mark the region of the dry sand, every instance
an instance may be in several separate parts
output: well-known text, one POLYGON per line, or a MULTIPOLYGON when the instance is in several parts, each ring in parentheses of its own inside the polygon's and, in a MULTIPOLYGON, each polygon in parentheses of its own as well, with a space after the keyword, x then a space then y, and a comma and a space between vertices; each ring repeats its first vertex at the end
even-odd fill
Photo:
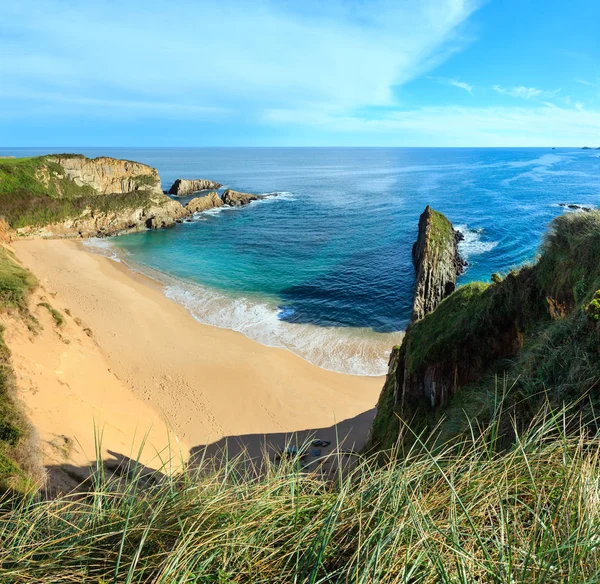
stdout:
MULTIPOLYGON (((252 450, 258 449, 265 434, 269 442, 282 445, 288 433, 319 428, 318 437, 334 439, 337 434, 348 437, 344 446, 357 448, 364 444, 383 382, 383 377, 359 377, 325 371, 283 349, 266 347, 232 331, 200 324, 182 307, 164 296, 160 284, 107 258, 89 252, 80 242, 61 240, 29 240, 12 244, 20 260, 38 277, 51 304, 62 312, 67 307, 72 314, 65 328, 58 331, 47 314, 37 314, 43 319, 44 332, 36 337, 21 330, 7 339, 20 372, 19 386, 32 420, 47 443, 51 437, 65 435, 85 445, 72 461, 82 463, 93 448, 93 423, 103 427, 105 448, 129 456, 135 437, 152 428, 147 442, 160 451, 169 443, 181 445, 185 454, 234 436, 252 450), (161 418, 172 428, 170 440, 161 418), (90 328, 93 336, 89 338, 82 328, 90 328), (83 321, 79 327, 74 321, 75 316, 83 321)), ((147 456, 145 463, 156 466, 147 456)))

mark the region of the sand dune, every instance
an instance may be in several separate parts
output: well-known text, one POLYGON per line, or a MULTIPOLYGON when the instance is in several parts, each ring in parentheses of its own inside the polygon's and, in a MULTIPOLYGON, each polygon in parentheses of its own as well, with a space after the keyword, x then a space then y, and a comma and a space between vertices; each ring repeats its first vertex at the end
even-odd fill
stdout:
POLYGON ((284 350, 262 346, 239 333, 199 324, 184 308, 164 296, 158 283, 102 256, 91 253, 78 242, 59 240, 47 241, 17 241, 13 246, 22 262, 38 276, 54 308, 68 310, 94 332, 91 339, 72 321, 63 332, 53 331, 51 321, 46 322, 39 339, 23 333, 7 339, 20 369, 30 372, 21 376, 20 387, 35 424, 43 435, 74 435, 88 445, 77 461, 87 456, 94 420, 112 431, 105 431, 106 447, 129 455, 134 435, 153 427, 149 441, 157 450, 166 447, 167 433, 161 419, 167 420, 172 430, 171 440, 181 444, 186 452, 231 436, 279 435, 314 428, 330 428, 343 420, 348 445, 360 446, 366 437, 373 410, 383 383, 383 378, 349 376, 323 370, 284 350), (74 338, 67 345, 58 335, 74 338), (48 373, 36 381, 37 370, 48 373), (28 388, 27 374, 34 389, 28 388))

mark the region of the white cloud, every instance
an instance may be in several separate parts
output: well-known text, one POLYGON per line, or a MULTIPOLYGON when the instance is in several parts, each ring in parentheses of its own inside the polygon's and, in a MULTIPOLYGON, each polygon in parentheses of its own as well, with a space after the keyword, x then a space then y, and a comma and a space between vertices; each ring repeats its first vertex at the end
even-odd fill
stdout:
POLYGON ((506 88, 499 85, 494 85, 493 88, 496 92, 518 98, 528 99, 537 98, 542 98, 546 99, 555 95, 561 90, 561 89, 549 91, 531 87, 521 86, 506 88))
POLYGON ((168 106, 237 109, 251 116, 265 107, 328 107, 332 112, 367 106, 394 104, 393 87, 403 84, 437 64, 462 45, 460 28, 478 5, 478 0, 424 0, 416 4, 407 0, 379 0, 367 3, 332 0, 326 3, 310 0, 300 4, 266 0, 249 3, 242 0, 190 0, 147 2, 143 0, 91 2, 56 0, 23 0, 3 8, 0 36, 0 76, 6 85, 39 102, 101 100, 89 106, 114 110, 122 102, 156 104, 158 114, 168 106))
POLYGON ((552 104, 546 104, 531 108, 505 107, 466 107, 450 106, 428 107, 389 113, 375 120, 356 116, 332 116, 322 112, 315 111, 308 113, 289 110, 273 110, 267 113, 267 119, 273 123, 312 125, 326 131, 347 136, 360 135, 364 143, 375 145, 406 146, 425 146, 433 144, 441 146, 579 146, 597 141, 600 134, 600 111, 590 111, 573 108, 562 108, 552 104))
POLYGON ((450 85, 464 90, 471 94, 472 94, 473 86, 470 84, 453 79, 449 80, 450 85))

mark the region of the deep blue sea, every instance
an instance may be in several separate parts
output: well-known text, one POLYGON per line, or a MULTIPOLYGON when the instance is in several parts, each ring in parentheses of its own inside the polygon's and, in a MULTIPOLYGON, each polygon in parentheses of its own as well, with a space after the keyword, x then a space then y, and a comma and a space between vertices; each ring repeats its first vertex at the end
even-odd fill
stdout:
POLYGON ((207 212, 175 228, 119 237, 93 245, 164 282, 166 295, 187 307, 200 322, 237 330, 264 344, 284 347, 323 367, 358 374, 385 373, 390 346, 398 342, 410 316, 414 279, 410 250, 416 236, 419 215, 427 204, 444 213, 466 236, 460 247, 470 266, 459 282, 489 279, 492 272, 503 272, 534 259, 549 221, 565 211, 558 203, 597 206, 600 194, 600 151, 575 149, 295 148, 61 148, 57 149, 0 149, 0 153, 21 156, 59 151, 80 152, 89 156, 107 155, 141 161, 158 168, 165 190, 177 178, 209 178, 239 191, 281 194, 246 207, 207 212))

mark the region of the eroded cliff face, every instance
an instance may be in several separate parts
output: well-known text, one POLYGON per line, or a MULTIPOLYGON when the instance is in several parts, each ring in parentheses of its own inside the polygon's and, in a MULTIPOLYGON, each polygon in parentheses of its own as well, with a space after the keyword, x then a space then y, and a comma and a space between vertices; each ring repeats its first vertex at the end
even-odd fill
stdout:
POLYGON ((173 184, 167 193, 177 196, 184 196, 198 191, 218 189, 222 186, 220 183, 205 179, 188 180, 186 179, 177 179, 173 184))
POLYGON ((66 178, 72 180, 79 186, 89 186, 100 194, 128 193, 141 190, 157 194, 162 194, 160 178, 156 169, 141 163, 107 157, 101 157, 90 159, 79 155, 49 156, 49 161, 58 163, 64 170, 66 178))
POLYGON ((417 321, 436 308, 438 304, 456 288, 457 276, 463 272, 465 264, 458 251, 458 245, 461 235, 444 215, 427 206, 420 218, 418 236, 412 251, 413 262, 416 270, 416 285, 413 306, 412 320, 417 321))
POLYGON ((56 222, 43 226, 29 226, 17 229, 17 236, 21 238, 74 238, 103 237, 169 227, 182 220, 191 213, 179 203, 162 194, 149 198, 144 203, 117 210, 99 209, 88 207, 77 217, 63 221, 56 222))
POLYGON ((418 239, 412 250, 417 276, 413 317, 401 345, 392 350, 387 378, 379 400, 377 413, 371 435, 370 448, 388 447, 410 435, 417 434, 433 421, 437 413, 462 386, 480 379, 496 361, 516 355, 522 347, 526 322, 533 316, 544 312, 533 270, 525 268, 496 284, 472 283, 455 290, 457 274, 461 274, 464 264, 457 250, 458 236, 451 223, 442 215, 427 207, 420 220, 418 239))

